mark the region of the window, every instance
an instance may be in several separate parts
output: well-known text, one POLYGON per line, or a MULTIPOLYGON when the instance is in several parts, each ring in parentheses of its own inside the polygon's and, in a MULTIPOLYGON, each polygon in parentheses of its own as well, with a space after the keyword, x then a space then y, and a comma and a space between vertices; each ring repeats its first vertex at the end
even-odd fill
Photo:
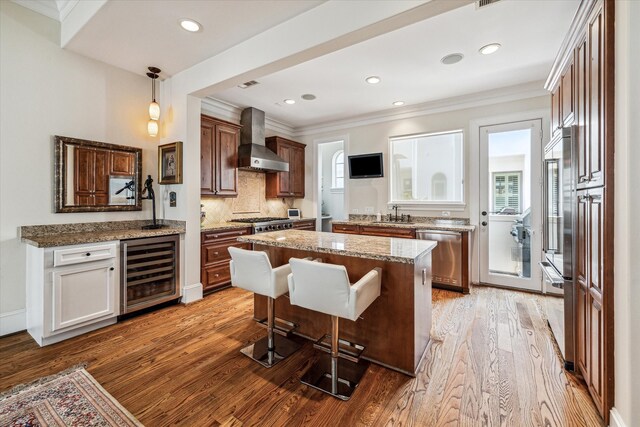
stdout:
POLYGON ((463 190, 464 183, 463 156, 463 131, 458 131, 415 135, 390 138, 390 168, 391 172, 390 187, 390 203, 405 205, 464 205, 463 190))
POLYGON ((510 208, 514 209, 516 213, 521 213, 521 172, 498 172, 493 174, 493 211, 498 212, 504 208, 510 208))
POLYGON ((333 155, 332 160, 332 189, 344 189, 344 150, 339 150, 333 155))

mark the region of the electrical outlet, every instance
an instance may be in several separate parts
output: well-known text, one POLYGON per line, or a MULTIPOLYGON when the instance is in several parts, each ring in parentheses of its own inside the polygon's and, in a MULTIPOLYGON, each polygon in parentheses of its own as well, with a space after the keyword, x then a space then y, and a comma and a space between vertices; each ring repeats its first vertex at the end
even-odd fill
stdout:
POLYGON ((443 217, 450 217, 450 211, 442 211, 441 213, 443 217))
POLYGON ((359 209, 355 208, 353 209, 352 210, 352 214, 359 214, 359 209))
POLYGON ((365 207, 365 211, 364 209, 365 214, 373 214, 374 212, 374 208, 372 206, 369 206, 365 207))

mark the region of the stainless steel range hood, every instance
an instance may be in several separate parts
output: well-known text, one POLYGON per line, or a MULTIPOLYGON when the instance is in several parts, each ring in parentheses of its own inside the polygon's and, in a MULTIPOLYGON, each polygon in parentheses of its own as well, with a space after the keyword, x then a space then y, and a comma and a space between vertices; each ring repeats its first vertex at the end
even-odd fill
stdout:
POLYGON ((241 114, 241 142, 238 151, 238 165, 239 169, 267 172, 289 172, 289 164, 265 146, 265 138, 264 134, 265 126, 265 112, 251 107, 243 110, 241 114))

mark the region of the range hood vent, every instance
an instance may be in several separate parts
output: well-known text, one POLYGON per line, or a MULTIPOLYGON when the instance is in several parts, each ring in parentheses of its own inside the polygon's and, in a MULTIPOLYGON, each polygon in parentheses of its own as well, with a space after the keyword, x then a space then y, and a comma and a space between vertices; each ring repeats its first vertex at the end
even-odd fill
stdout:
POLYGON ((271 172, 289 172, 289 164, 265 146, 265 112, 251 107, 243 110, 241 114, 241 142, 238 151, 238 165, 239 169, 256 171, 271 172))

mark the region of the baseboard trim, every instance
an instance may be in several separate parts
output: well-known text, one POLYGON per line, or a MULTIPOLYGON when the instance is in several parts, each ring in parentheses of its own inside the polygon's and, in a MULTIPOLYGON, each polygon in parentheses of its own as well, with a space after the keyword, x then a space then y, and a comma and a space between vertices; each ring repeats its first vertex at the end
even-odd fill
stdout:
POLYGON ((26 309, 17 310, 0 314, 0 336, 6 335, 21 331, 26 330, 26 309))
POLYGON ((188 304, 197 301, 203 298, 203 287, 201 283, 194 283, 196 284, 189 285, 182 288, 182 296, 181 303, 188 304))
POLYGON ((621 416, 615 407, 611 409, 610 414, 610 422, 609 426, 612 427, 627 427, 621 416))

